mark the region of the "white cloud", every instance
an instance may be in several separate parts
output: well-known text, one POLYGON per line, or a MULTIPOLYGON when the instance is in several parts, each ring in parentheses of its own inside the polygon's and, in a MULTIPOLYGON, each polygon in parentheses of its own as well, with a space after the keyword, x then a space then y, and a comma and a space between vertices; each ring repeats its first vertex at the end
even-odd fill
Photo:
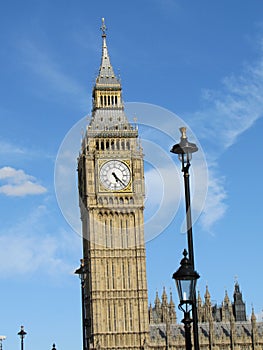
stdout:
POLYGON ((16 145, 10 143, 3 140, 0 140, 0 154, 5 154, 3 155, 10 154, 16 154, 22 156, 20 155, 25 154, 25 150, 22 148, 16 145))
POLYGON ((53 160, 55 156, 48 153, 44 150, 33 148, 35 149, 29 148, 27 148, 18 144, 17 142, 13 142, 9 140, 8 141, 4 139, 0 138, 0 159, 6 160, 7 155, 11 160, 21 159, 21 156, 23 156, 23 159, 31 159, 35 158, 39 159, 40 158, 49 159, 53 160))
POLYGON ((214 224, 216 222, 222 218, 227 210, 227 206, 225 202, 227 195, 226 191, 224 187, 224 178, 214 174, 212 167, 210 167, 208 186, 208 192, 205 204, 201 218, 201 223, 204 228, 209 231, 214 224))
POLYGON ((32 176, 27 174, 22 170, 18 170, 11 167, 7 167, 0 168, 0 181, 5 181, 8 183, 0 185, 0 193, 4 194, 8 196, 21 196, 42 194, 47 191, 46 188, 36 182, 36 179, 32 176))
POLYGON ((215 157, 219 155, 237 141, 238 137, 253 125, 255 121, 263 116, 263 54, 261 59, 253 65, 245 65, 242 75, 235 77, 236 76, 225 77, 223 80, 223 87, 222 91, 205 90, 203 96, 207 103, 206 109, 204 109, 191 116, 193 120, 194 127, 198 132, 202 139, 208 140, 216 149, 215 157))
POLYGON ((217 162, 221 154, 237 141, 239 136, 251 127, 257 120, 263 116, 263 54, 262 57, 254 64, 244 66, 244 70, 240 76, 231 76, 223 78, 223 86, 221 91, 204 90, 203 95, 206 105, 204 109, 189 116, 191 120, 191 126, 199 137, 200 141, 205 141, 206 145, 206 154, 208 159, 209 179, 209 183, 207 199, 201 221, 204 228, 210 230, 214 223, 222 218, 227 209, 227 193, 225 189, 225 179, 214 169, 217 169, 217 162))

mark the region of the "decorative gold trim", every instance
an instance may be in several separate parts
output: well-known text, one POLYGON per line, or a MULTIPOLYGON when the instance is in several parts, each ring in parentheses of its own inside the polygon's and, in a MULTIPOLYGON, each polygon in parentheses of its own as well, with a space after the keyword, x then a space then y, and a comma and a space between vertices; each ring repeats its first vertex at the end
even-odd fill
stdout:
POLYGON ((99 159, 98 162, 98 185, 99 183, 98 191, 102 193, 131 193, 132 191, 132 177, 131 160, 129 159, 112 158, 108 159, 99 159), (100 176, 100 171, 102 166, 109 161, 118 161, 124 163, 128 168, 130 172, 130 180, 128 184, 125 188, 117 190, 112 190, 107 188, 101 183, 100 176))

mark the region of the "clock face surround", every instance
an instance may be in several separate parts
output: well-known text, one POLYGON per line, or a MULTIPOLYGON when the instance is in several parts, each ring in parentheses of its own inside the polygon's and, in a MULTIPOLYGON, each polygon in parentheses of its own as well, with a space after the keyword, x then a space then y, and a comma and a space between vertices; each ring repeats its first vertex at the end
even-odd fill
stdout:
POLYGON ((118 191, 126 189, 130 182, 131 178, 131 173, 129 167, 124 161, 116 160, 110 160, 108 161, 107 161, 100 167, 99 174, 100 181, 104 188, 111 191, 118 191))

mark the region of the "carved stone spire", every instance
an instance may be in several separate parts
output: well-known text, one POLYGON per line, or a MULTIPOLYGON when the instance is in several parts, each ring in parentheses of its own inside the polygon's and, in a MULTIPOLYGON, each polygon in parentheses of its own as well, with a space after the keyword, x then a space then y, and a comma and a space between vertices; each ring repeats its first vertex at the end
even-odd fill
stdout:
POLYGON ((128 119, 124 112, 124 106, 122 98, 122 90, 121 83, 115 74, 111 64, 106 39, 106 27, 104 19, 102 19, 102 24, 101 28, 102 32, 102 51, 101 62, 98 75, 93 89, 93 103, 92 118, 87 130, 93 137, 95 132, 99 132, 107 130, 113 130, 117 131, 122 130, 126 132, 132 129, 132 126, 129 124, 128 119))
POLYGON ((96 87, 105 86, 111 87, 110 86, 117 88, 116 87, 120 88, 121 85, 120 82, 115 75, 113 68, 110 61, 106 39, 106 32, 107 28, 106 27, 104 18, 102 18, 102 24, 101 28, 102 32, 102 52, 101 63, 98 76, 96 80, 96 87))
POLYGON ((167 306, 167 296, 166 292, 165 287, 163 287, 162 300, 162 306, 167 306))

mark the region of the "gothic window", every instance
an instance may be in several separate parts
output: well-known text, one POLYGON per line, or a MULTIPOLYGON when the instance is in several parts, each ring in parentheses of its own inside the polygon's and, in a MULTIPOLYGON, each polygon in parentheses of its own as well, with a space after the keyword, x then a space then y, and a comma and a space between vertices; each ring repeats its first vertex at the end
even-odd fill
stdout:
POLYGON ((112 288, 115 289, 116 288, 115 283, 115 270, 114 261, 112 261, 112 288))
POLYGON ((131 286, 131 270, 130 263, 128 260, 128 287, 130 290, 131 286))
POLYGON ((126 220, 126 247, 130 246, 129 245, 129 223, 127 218, 126 220))
POLYGON ((110 283, 109 276, 109 263, 107 260, 106 269, 107 283, 107 289, 110 289, 110 284, 109 281, 110 283))
POLYGON ((113 222, 111 218, 110 221, 110 229, 109 227, 110 231, 110 246, 112 247, 114 246, 114 242, 113 229, 113 222))
POLYGON ((124 305, 124 318, 123 316, 124 320, 124 328, 126 332, 128 330, 127 319, 127 306, 125 302, 124 305))
POLYGON ((108 326, 110 332, 111 330, 111 308, 109 303, 108 305, 108 326))
POLYGON ((123 286, 122 286, 124 290, 126 288, 125 277, 126 276, 125 271, 125 265, 123 261, 122 264, 122 282, 123 286))
POLYGON ((108 219, 105 219, 104 224, 105 239, 106 247, 110 247, 110 235, 108 231, 107 220, 108 219))
POLYGON ((132 309, 133 311, 132 304, 130 301, 130 329, 132 329, 133 325, 133 321, 132 323, 133 320, 132 309))
POLYGON ((123 227, 123 220, 121 217, 120 222, 120 232, 122 243, 122 247, 125 248, 126 246, 125 242, 126 244, 125 237, 123 227))
POLYGON ((116 314, 117 314, 116 310, 117 306, 115 302, 113 306, 114 316, 114 328, 115 332, 117 329, 117 325, 116 314))

